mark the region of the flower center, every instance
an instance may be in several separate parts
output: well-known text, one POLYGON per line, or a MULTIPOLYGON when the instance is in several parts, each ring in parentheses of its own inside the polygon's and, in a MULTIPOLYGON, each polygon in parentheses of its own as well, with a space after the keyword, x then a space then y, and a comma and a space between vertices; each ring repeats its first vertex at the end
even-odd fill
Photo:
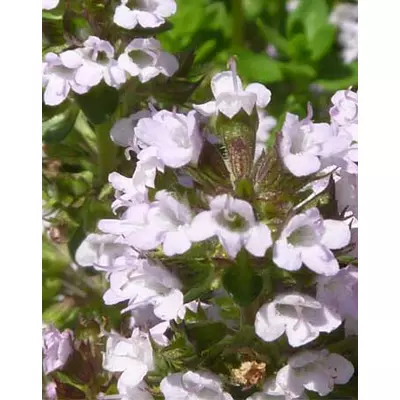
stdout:
POLYGON ((287 239, 288 243, 292 244, 294 246, 311 246, 315 244, 317 238, 314 230, 311 226, 307 225, 300 227, 290 234, 288 238, 287 239))
POLYGON ((237 213, 227 210, 223 210, 218 214, 217 219, 218 223, 232 231, 243 231, 247 230, 248 226, 248 222, 244 217, 237 213))
POLYGON ((149 52, 145 52, 140 50, 133 50, 129 52, 129 56, 135 64, 136 64, 141 68, 151 65, 155 64, 154 63, 155 56, 152 55, 154 54, 149 54, 149 52))

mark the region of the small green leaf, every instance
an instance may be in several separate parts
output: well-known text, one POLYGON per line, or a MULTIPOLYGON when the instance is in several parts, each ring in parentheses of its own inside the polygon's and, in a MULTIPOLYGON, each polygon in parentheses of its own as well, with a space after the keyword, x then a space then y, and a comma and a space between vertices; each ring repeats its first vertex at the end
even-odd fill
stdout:
POLYGON ((47 144, 59 143, 71 132, 73 128, 79 112, 78 107, 74 104, 70 104, 72 105, 61 113, 54 116, 48 120, 44 122, 42 126, 43 142, 47 144))
POLYGON ((334 40, 335 40, 336 28, 332 25, 327 24, 320 27, 314 35, 309 41, 309 45, 311 50, 312 58, 315 61, 321 59, 330 49, 333 44, 334 40))
POLYGON ((71 10, 67 9, 64 14, 63 19, 63 24, 65 33, 72 38, 82 42, 84 41, 92 34, 90 26, 88 22, 85 18, 71 10))
MULTIPOLYGON (((237 264, 227 269, 224 274, 222 280, 224 287, 232 296, 234 301, 241 307, 245 307, 252 303, 259 295, 263 287, 263 280, 261 276, 257 275, 248 262, 240 259, 241 255, 239 253, 237 264)), ((241 251, 242 255, 245 251, 241 251)))
POLYGON ((254 53, 250 51, 244 51, 238 53, 238 68, 239 74, 246 76, 249 81, 258 82, 266 84, 274 82, 278 82, 283 79, 283 75, 280 68, 279 62, 275 60, 271 60, 266 54, 258 53, 254 53))
POLYGON ((186 334, 189 340, 196 348, 199 353, 209 348, 223 339, 227 332, 227 327, 221 322, 208 322, 204 322, 192 323, 185 326, 186 334))
POLYGON ((119 99, 119 95, 117 90, 104 84, 100 84, 91 89, 88 93, 81 95, 76 95, 76 100, 79 105, 86 116, 92 124, 101 124, 109 119, 111 115, 115 112, 118 106, 119 99))

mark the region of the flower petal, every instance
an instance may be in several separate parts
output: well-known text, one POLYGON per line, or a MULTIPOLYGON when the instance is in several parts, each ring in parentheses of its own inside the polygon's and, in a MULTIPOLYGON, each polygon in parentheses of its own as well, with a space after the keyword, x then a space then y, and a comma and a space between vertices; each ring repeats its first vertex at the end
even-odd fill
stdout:
POLYGON ((250 92, 256 94, 257 98, 256 105, 260 108, 265 108, 269 103, 271 99, 271 94, 270 90, 265 87, 264 85, 257 83, 251 83, 253 84, 248 85, 245 90, 246 92, 250 92))
POLYGON ((302 260, 306 266, 318 274, 329 276, 334 275, 339 271, 339 265, 336 259, 331 251, 324 246, 320 245, 316 245, 309 247, 302 247, 302 251, 301 256, 302 260))
POLYGON ((347 223, 343 221, 340 221, 328 219, 329 220, 324 220, 324 225, 325 231, 322 238, 321 243, 331 249, 340 249, 344 247, 350 243, 351 236, 351 232, 349 227, 347 223))
POLYGON ((249 252, 255 256, 259 257, 263 257, 267 249, 272 245, 272 241, 271 232, 268 226, 262 223, 260 223, 251 228, 249 237, 245 243, 245 247, 249 252))

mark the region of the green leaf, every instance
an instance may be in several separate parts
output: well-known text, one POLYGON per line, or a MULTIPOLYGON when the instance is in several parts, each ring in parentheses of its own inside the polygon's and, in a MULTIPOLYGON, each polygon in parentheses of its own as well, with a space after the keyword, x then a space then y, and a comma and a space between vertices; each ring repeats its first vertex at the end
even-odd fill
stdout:
POLYGON ((315 61, 321 59, 330 49, 334 42, 336 33, 336 28, 332 25, 326 24, 328 25, 321 26, 314 35, 309 41, 309 45, 311 50, 312 58, 315 61))
POLYGON ((237 264, 227 269, 224 274, 222 280, 224 287, 228 293, 232 295, 234 301, 241 307, 245 307, 252 303, 259 295, 263 287, 263 281, 262 277, 256 274, 249 264, 247 258, 244 254, 244 250, 239 255, 237 264))
POLYGON ((252 82, 254 81, 266 84, 274 82, 278 82, 283 79, 283 75, 281 71, 279 62, 275 60, 271 60, 266 54, 258 53, 254 53, 250 51, 243 51, 238 53, 238 70, 240 75, 246 76, 248 80, 252 82))
POLYGON ((221 322, 208 322, 204 322, 192 323, 185 326, 186 334, 190 342, 194 345, 198 352, 202 352, 218 342, 224 338, 227 332, 227 327, 221 322))
POLYGON ((61 113, 54 116, 48 120, 44 122, 42 126, 43 142, 47 144, 58 143, 65 139, 67 135, 71 132, 73 128, 79 112, 78 108, 75 104, 71 104, 66 110, 61 113))
POLYGON ((279 33, 279 31, 264 24, 260 18, 257 18, 256 24, 264 38, 267 42, 275 46, 279 52, 284 53, 282 54, 289 55, 289 41, 279 33))
POLYGON ((76 100, 89 121, 95 124, 101 124, 109 119, 116 110, 119 102, 119 95, 117 90, 108 86, 103 83, 92 88, 88 93, 81 95, 76 95, 76 100))
POLYGON ((63 24, 65 33, 73 39, 75 39, 81 42, 85 41, 92 33, 91 28, 88 22, 85 18, 71 10, 67 9, 64 14, 63 19, 63 24))

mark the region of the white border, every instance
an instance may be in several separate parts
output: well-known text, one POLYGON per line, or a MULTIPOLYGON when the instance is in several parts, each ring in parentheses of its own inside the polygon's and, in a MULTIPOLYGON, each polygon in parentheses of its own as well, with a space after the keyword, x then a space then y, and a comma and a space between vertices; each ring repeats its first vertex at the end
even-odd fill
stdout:
POLYGON ((400 264, 399 260, 400 242, 400 189, 400 123, 400 76, 399 51, 400 23, 398 18, 400 9, 398 1, 389 0, 370 1, 360 0, 359 5, 359 136, 360 140, 359 199, 359 267, 360 271, 359 302, 359 399, 364 400, 390 399, 398 397, 395 387, 399 381, 397 357, 399 349, 400 264))
POLYGON ((4 1, 1 6, 2 22, 0 26, 1 48, 1 125, 0 129, 1 145, 0 167, 1 175, 1 205, 2 217, 1 230, 2 270, 0 298, 1 315, 2 373, 0 396, 3 399, 28 399, 41 398, 41 239, 41 33, 41 15, 40 0, 34 1, 4 1))

